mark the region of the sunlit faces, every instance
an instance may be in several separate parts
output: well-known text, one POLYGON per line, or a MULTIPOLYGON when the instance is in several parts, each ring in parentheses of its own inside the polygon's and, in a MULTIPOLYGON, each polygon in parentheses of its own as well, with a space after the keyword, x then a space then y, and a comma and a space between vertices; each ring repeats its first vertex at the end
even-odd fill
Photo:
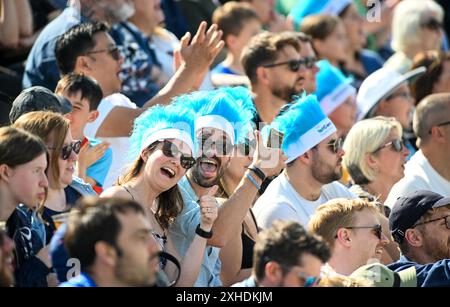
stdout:
POLYGON ((380 115, 388 117, 395 117, 401 124, 404 129, 410 128, 412 120, 412 115, 414 103, 414 98, 411 96, 409 87, 408 87, 407 83, 404 83, 398 87, 388 96, 381 101, 378 106, 376 110, 375 115, 380 115))
POLYGON ((395 183, 401 179, 404 175, 404 164, 406 163, 406 159, 410 152, 403 144, 401 150, 397 151, 392 144, 392 141, 397 140, 401 140, 401 136, 397 130, 398 129, 393 129, 389 135, 389 136, 381 146, 381 147, 377 152, 372 154, 372 158, 376 161, 377 165, 376 167, 378 170, 378 176, 384 180, 389 180, 389 182, 395 183), (392 145, 387 146, 389 143, 392 145))
POLYGON ((206 188, 214 186, 218 183, 229 163, 234 147, 231 140, 227 134, 221 130, 214 128, 203 128, 197 134, 197 141, 199 145, 199 150, 197 153, 197 161, 193 168, 188 173, 195 183, 206 188))
POLYGON ((71 95, 64 95, 70 102, 72 106, 72 111, 64 116, 70 121, 70 130, 73 136, 77 138, 81 138, 84 134, 84 128, 86 124, 94 120, 95 120, 97 111, 90 111, 90 105, 88 99, 82 99, 81 97, 82 95, 80 91, 75 94, 71 95))
POLYGON ((159 25, 163 22, 165 17, 161 8, 161 0, 134 0, 135 13, 141 17, 145 20, 152 23, 155 27, 159 25))
POLYGON ((357 108, 356 104, 355 97, 349 96, 330 114, 328 116, 336 127, 340 135, 346 135, 355 123, 356 119, 356 114, 357 108))
POLYGON ((430 217, 426 219, 425 223, 415 227, 422 233, 423 239, 423 245, 422 247, 424 251, 429 257, 433 259, 432 261, 437 261, 450 258, 450 230, 448 226, 450 226, 450 209, 450 204, 442 208, 441 208, 430 217), (449 217, 445 218, 447 215, 449 217))
POLYGON ((332 63, 340 62, 345 60, 347 56, 348 42, 349 44, 346 34, 345 28, 342 22, 338 22, 334 30, 323 40, 316 40, 319 54, 321 58, 327 59, 332 63))
POLYGON ((102 89, 105 97, 111 95, 111 94, 120 92, 121 88, 122 82, 119 76, 123 62, 123 57, 119 52, 119 58, 116 59, 110 52, 116 46, 114 41, 108 33, 102 32, 94 34, 94 39, 96 43, 95 47, 91 50, 87 56, 89 68, 87 69, 83 69, 83 73, 91 77, 97 81, 102 89), (103 51, 101 52, 95 52, 97 51, 103 51))
POLYGON ((274 18, 274 16, 275 0, 250 0, 250 4, 255 11, 262 23, 265 25, 271 22, 274 18))
POLYGON ((384 245, 385 245, 389 242, 383 233, 380 234, 377 226, 380 225, 379 212, 366 208, 361 211, 355 213, 355 221, 353 225, 347 225, 349 226, 352 257, 360 262, 359 266, 367 264, 370 259, 374 259, 381 260, 384 245))
POLYGON ((175 186, 180 179, 186 174, 186 168, 184 168, 184 158, 189 158, 193 159, 191 150, 186 143, 175 139, 160 140, 154 149, 147 149, 142 152, 141 156, 145 163, 144 170, 144 175, 146 180, 153 189, 161 193, 175 186))
POLYGON ((336 133, 334 133, 328 137, 311 149, 311 174, 313 178, 322 184, 327 184, 340 179, 342 176, 342 158, 345 153, 341 146, 336 146, 337 143, 339 143, 339 138, 336 133))
MULTIPOLYGON (((59 169, 59 178, 54 178, 53 171, 53 164, 51 163, 48 171, 49 177, 49 184, 51 188, 56 189, 64 188, 68 186, 72 181, 72 177, 75 170, 75 165, 78 160, 78 156, 76 152, 72 150, 69 155, 67 159, 63 159, 63 155, 62 152, 58 153, 58 160, 57 164, 59 169)), ((51 151, 57 150, 55 146, 54 141, 53 134, 50 134, 47 143, 47 148, 51 151)), ((63 143, 63 147, 68 146, 75 143, 69 130, 63 143)))
MULTIPOLYGON (((300 76, 299 81, 297 84, 296 91, 300 92, 304 90, 309 94, 310 94, 316 91, 316 75, 319 70, 318 66, 314 64, 314 66, 310 68, 306 67, 305 71, 299 74, 300 76)), ((300 51, 300 56, 303 58, 308 58, 315 59, 316 55, 312 46, 310 42, 304 42, 300 41, 301 48, 300 51)))
POLYGON ((349 39, 349 46, 353 46, 356 50, 363 48, 366 43, 366 36, 363 29, 363 19, 358 13, 356 8, 354 4, 350 4, 346 10, 345 14, 341 18, 343 22, 345 28, 346 34, 349 39))
POLYGON ((147 218, 143 214, 130 213, 118 215, 121 225, 121 229, 117 241, 117 259, 115 267, 115 275, 118 280, 127 285, 132 286, 149 286, 154 285, 156 279, 155 274, 159 267, 159 257, 157 256, 159 251, 159 246, 152 233, 152 228, 147 218))
POLYGON ((261 23, 256 19, 252 19, 245 22, 240 30, 239 34, 236 36, 231 34, 226 38, 227 42, 227 46, 235 53, 235 56, 240 57, 241 52, 246 44, 250 41, 251 38, 261 32, 262 28, 261 23))
POLYGON ((422 51, 433 50, 440 50, 441 45, 442 41, 442 21, 439 20, 437 15, 436 15, 431 12, 422 16, 421 21, 420 41, 422 45, 422 51))
POLYGON ((11 173, 9 184, 11 190, 15 198, 15 202, 24 204, 29 208, 35 208, 45 199, 46 193, 46 189, 48 186, 48 181, 45 173, 47 166, 47 158, 45 153, 42 154, 29 162, 10 169, 11 173))
MULTIPOLYGON (((287 102, 291 102, 294 95, 298 95, 303 88, 304 80, 303 74, 306 69, 304 65, 300 65, 297 71, 293 71, 288 64, 280 65, 264 69, 267 75, 268 84, 273 95, 287 102)), ((298 51, 292 45, 287 45, 281 49, 278 53, 277 59, 272 63, 269 64, 289 62, 289 61, 294 60, 299 61, 301 57, 298 51)))

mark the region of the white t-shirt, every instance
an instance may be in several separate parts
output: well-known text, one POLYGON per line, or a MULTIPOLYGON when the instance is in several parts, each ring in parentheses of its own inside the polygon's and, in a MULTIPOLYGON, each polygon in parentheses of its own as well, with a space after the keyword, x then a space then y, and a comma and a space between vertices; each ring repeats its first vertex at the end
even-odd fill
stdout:
POLYGON ((450 197, 450 182, 444 178, 434 169, 420 150, 418 150, 405 165, 405 176, 393 186, 384 204, 392 209, 398 197, 403 196, 410 192, 417 190, 428 190, 442 195, 446 197, 450 197))
POLYGON ((108 115, 114 107, 125 107, 135 109, 138 107, 124 95, 119 93, 117 93, 106 97, 101 101, 98 107, 99 117, 93 122, 87 124, 84 130, 85 136, 109 142, 112 150, 112 164, 103 184, 103 188, 105 189, 113 185, 117 179, 124 171, 128 162, 128 151, 130 147, 130 137, 95 137, 100 127, 108 115))
POLYGON ((265 229, 271 227, 273 221, 278 219, 285 220, 291 220, 296 221, 306 227, 311 217, 315 212, 316 208, 329 200, 336 198, 349 198, 354 199, 358 197, 352 193, 343 185, 336 181, 322 187, 320 197, 314 201, 307 200, 297 193, 293 186, 288 181, 284 172, 274 180, 267 188, 263 195, 257 201, 254 206, 253 211, 259 227, 265 229))

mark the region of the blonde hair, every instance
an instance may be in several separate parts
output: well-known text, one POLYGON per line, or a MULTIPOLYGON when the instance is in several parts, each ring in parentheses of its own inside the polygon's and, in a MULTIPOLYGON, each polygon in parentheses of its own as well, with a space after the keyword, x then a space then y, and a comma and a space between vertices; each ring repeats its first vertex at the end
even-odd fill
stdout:
POLYGON ((382 146, 393 130, 397 130, 400 136, 402 135, 402 128, 400 123, 396 119, 382 116, 378 116, 373 118, 360 121, 353 126, 346 137, 343 148, 346 153, 343 158, 343 162, 344 166, 348 171, 351 177, 356 184, 366 184, 376 179, 377 174, 375 170, 371 169, 368 165, 366 159, 366 155, 372 153, 382 146))
POLYGON ((392 40, 391 45, 393 50, 397 52, 406 50, 412 46, 421 45, 420 36, 419 34, 422 30, 420 24, 424 15, 430 12, 436 14, 439 21, 442 22, 444 14, 442 7, 433 1, 429 0, 409 0, 407 1, 401 1, 394 10, 391 29, 392 29, 392 40))
POLYGON ((356 222, 356 218, 355 213, 363 211, 364 209, 368 209, 372 211, 376 214, 379 214, 379 209, 374 203, 361 199, 352 199, 338 198, 329 201, 317 208, 314 214, 311 218, 308 225, 309 231, 320 236, 328 243, 332 249, 334 245, 334 240, 338 229, 352 225, 356 222))

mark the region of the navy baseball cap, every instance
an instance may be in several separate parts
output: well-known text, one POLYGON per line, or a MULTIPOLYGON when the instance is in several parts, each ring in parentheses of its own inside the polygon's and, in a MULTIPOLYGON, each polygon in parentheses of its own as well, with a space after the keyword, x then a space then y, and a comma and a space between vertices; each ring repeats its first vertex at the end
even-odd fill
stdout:
POLYGON ((389 224, 392 236, 397 243, 401 243, 404 238, 406 230, 412 228, 417 221, 431 208, 438 208, 446 205, 450 205, 450 197, 445 197, 437 193, 425 190, 416 190, 418 191, 411 192, 404 196, 398 198, 394 205, 389 217, 389 224))
POLYGON ((68 113, 72 111, 72 107, 70 101, 64 97, 55 94, 47 88, 40 86, 35 86, 26 89, 21 92, 16 98, 13 102, 12 107, 10 111, 9 116, 11 123, 13 123, 22 115, 29 112, 36 111, 52 111, 58 113, 64 114, 68 113))

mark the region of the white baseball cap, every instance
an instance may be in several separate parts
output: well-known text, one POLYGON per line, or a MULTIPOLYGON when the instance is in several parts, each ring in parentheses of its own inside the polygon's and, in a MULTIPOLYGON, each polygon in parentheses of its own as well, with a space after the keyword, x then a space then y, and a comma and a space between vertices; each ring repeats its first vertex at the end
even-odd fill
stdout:
POLYGON ((388 96, 405 82, 426 72, 426 68, 422 66, 403 74, 402 74, 397 71, 390 68, 384 67, 374 72, 364 80, 359 89, 356 99, 358 109, 357 120, 365 119, 372 109, 383 99, 388 96))

